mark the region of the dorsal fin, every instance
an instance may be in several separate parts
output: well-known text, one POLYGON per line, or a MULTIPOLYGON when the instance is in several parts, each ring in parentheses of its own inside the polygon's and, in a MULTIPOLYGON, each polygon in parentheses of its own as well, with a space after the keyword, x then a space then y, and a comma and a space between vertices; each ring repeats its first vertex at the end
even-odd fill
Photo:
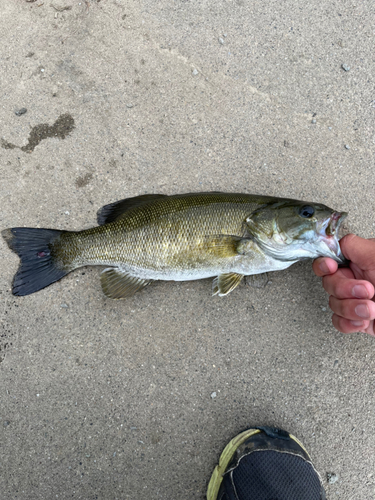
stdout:
POLYGON ((116 220, 129 210, 139 206, 144 205, 156 200, 167 196, 168 195, 156 194, 146 194, 135 197, 125 199, 103 206, 97 213, 97 221, 99 225, 107 224, 116 220))

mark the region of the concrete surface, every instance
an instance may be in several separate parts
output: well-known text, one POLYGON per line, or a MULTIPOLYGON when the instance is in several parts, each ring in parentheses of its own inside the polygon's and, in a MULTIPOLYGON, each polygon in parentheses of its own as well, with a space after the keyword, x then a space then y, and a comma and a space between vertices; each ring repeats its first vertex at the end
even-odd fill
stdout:
MULTIPOLYGON (((149 192, 170 193, 217 190, 253 192, 317 201, 350 213, 349 228, 363 236, 374 237, 374 117, 375 111, 374 2, 363 0, 312 1, 240 0, 203 1, 57 0, 6 0, 0 4, 0 46, 1 228, 20 226, 80 229, 94 225, 96 210, 108 202, 149 192)), ((304 441, 325 481, 329 499, 373 499, 375 495, 375 339, 360 333, 346 337, 332 328, 325 294, 307 262, 270 276, 272 282, 260 290, 242 285, 226 298, 210 297, 211 281, 154 284, 128 301, 109 301, 101 293, 98 268, 82 269, 35 295, 19 299, 10 294, 10 284, 19 262, 1 240, 0 307, 1 335, 0 393, 1 499, 203 499, 207 482, 221 450, 231 437, 251 424, 266 424, 284 427, 304 441), (327 484, 326 473, 338 474, 338 482, 327 484)))

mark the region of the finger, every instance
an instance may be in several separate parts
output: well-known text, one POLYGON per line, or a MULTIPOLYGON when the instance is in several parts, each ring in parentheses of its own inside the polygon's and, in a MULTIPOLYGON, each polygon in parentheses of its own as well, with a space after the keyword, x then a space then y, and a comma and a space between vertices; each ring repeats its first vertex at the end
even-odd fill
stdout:
POLYGON ((316 275, 321 277, 327 275, 332 274, 336 272, 338 268, 338 264, 332 259, 323 257, 322 257, 315 259, 313 262, 313 270, 316 275))
POLYGON ((375 292, 374 287, 371 283, 365 280, 361 280, 349 279, 353 276, 349 269, 341 269, 333 275, 323 277, 322 281, 323 287, 328 294, 340 299, 358 298, 359 299, 371 299, 374 295, 375 292))
POLYGON ((340 239, 340 247, 345 257, 351 261, 359 266, 362 270, 366 270, 375 269, 375 239, 364 239, 360 237, 353 234, 349 234, 340 239))
POLYGON ((369 327, 369 321, 351 321, 345 318, 341 317, 336 314, 332 315, 332 322, 334 327, 339 331, 346 334, 358 332, 369 333, 367 331, 369 327))
POLYGON ((336 297, 330 296, 329 301, 329 305, 333 312, 340 316, 350 320, 371 320, 375 319, 375 303, 369 300, 347 299, 337 299, 336 297))
POLYGON ((365 332, 369 334, 370 335, 375 337, 375 322, 370 320, 369 325, 366 329, 365 327, 365 332))

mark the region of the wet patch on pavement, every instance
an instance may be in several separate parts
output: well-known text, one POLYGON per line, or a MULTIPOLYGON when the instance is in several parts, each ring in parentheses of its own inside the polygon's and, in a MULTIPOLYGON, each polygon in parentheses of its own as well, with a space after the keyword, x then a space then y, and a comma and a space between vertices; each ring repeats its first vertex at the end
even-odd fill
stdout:
POLYGON ((11 149, 18 148, 25 152, 32 152, 41 141, 48 138, 55 138, 64 139, 75 129, 75 123, 73 118, 69 113, 62 115, 57 119, 53 125, 44 124, 40 124, 33 127, 30 132, 27 145, 21 147, 17 146, 1 138, 1 147, 5 149, 11 149))

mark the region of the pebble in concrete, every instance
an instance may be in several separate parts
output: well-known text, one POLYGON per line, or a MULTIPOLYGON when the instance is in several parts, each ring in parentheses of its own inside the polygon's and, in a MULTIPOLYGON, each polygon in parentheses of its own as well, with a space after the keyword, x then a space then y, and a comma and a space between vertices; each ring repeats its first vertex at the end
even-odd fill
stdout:
POLYGON ((327 480, 329 484, 333 484, 337 482, 338 482, 339 478, 338 475, 332 472, 328 472, 330 473, 327 473, 327 480))

